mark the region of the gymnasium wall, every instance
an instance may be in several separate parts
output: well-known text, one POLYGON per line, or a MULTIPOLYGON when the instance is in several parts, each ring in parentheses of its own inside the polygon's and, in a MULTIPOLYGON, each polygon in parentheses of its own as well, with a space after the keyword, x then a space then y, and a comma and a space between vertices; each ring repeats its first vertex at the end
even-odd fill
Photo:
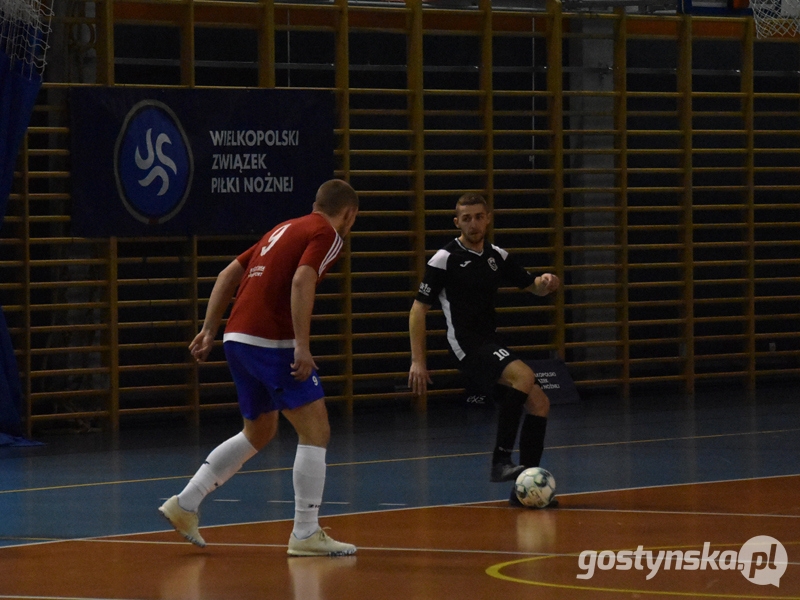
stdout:
POLYGON ((441 312, 429 316, 429 362, 436 383, 426 398, 412 399, 405 387, 410 356, 406 317, 427 258, 457 233, 451 222, 455 200, 466 190, 485 194, 494 209, 493 242, 519 255, 526 268, 559 273, 564 291, 547 300, 505 289, 500 298, 500 325, 513 347, 528 358, 563 357, 581 393, 603 390, 624 396, 663 387, 691 393, 699 386, 737 385, 751 389, 768 380, 798 380, 800 357, 800 179, 800 48, 796 40, 756 40, 751 18, 660 14, 564 12, 556 1, 539 11, 493 8, 488 0, 459 9, 409 2, 323 3, 118 0, 68 3, 55 18, 49 70, 21 154, 0 243, 0 299, 11 330, 25 393, 28 431, 61 423, 116 428, 127 418, 180 413, 195 423, 207 411, 235 411, 235 396, 220 344, 205 366, 194 365, 186 348, 200 324, 216 273, 256 239, 248 236, 90 239, 73 237, 70 224, 69 88, 74 86, 283 87, 331 89, 337 100, 336 175, 350 181, 361 196, 361 213, 337 269, 320 287, 311 343, 330 399, 350 410, 358 402, 406 399, 423 411, 429 403, 459 394, 462 385, 448 358, 441 312))

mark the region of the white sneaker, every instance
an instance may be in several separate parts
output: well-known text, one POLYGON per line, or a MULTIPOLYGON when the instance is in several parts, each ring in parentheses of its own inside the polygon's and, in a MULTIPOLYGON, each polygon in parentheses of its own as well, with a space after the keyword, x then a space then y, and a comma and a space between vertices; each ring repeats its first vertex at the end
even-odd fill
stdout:
POLYGON ((200 547, 205 547, 206 543, 200 534, 198 529, 199 519, 198 514, 193 512, 187 511, 180 507, 177 496, 172 496, 158 509, 174 528, 179 533, 188 541, 200 547))
POLYGON ((294 556, 346 556, 356 554, 356 547, 351 544, 339 542, 328 536, 322 528, 318 528, 310 537, 303 539, 298 539, 293 532, 289 539, 287 554, 294 556))

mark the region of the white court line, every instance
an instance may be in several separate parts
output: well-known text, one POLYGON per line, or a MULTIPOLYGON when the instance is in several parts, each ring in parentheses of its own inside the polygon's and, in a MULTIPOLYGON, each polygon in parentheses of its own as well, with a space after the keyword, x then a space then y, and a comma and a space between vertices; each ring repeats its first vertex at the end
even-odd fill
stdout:
MULTIPOLYGON (((172 528, 149 531, 123 533, 108 535, 93 536, 81 538, 65 538, 12 545, 0 546, 0 553, 7 548, 17 548, 21 547, 70 542, 93 541, 110 541, 116 538, 174 532, 172 528)), ((466 503, 434 505, 411 507, 392 508, 381 510, 368 510, 344 513, 340 515, 325 515, 321 517, 326 520, 338 517, 379 513, 394 512, 404 510, 419 510, 435 508, 445 508, 477 504, 474 502, 464 502, 466 503)), ((292 522, 293 518, 279 519, 209 525, 201 528, 220 528, 263 524, 281 522, 292 522)), ((293 503, 295 501, 269 500, 269 503, 293 503)), ((480 503, 496 502, 499 500, 487 500, 480 503)), ((187 542, 173 542, 185 544, 187 542)), ((130 542, 134 540, 121 540, 130 542)), ((174 543, 172 542, 159 542, 163 543, 174 543)))
POLYGON ((71 596, 45 596, 15 595, 11 596, 7 595, 0 595, 0 599, 17 600, 139 600, 141 599, 105 598, 73 597, 71 596))
POLYGON ((624 440, 604 442, 594 442, 583 444, 573 444, 557 446, 549 446, 544 449, 548 450, 570 449, 621 445, 627 445, 647 443, 659 443, 673 441, 681 441, 711 439, 729 437, 756 435, 762 435, 780 433, 790 433, 800 431, 800 428, 788 428, 786 429, 762 430, 724 433, 687 436, 682 436, 659 438, 650 438, 630 440, 624 440))
MULTIPOLYGON (((326 515, 321 518, 327 519, 345 516, 353 516, 386 512, 421 510, 439 508, 468 508, 495 509, 499 508, 508 509, 507 507, 481 506, 485 504, 494 504, 498 502, 506 502, 507 498, 503 498, 481 501, 474 501, 449 504, 389 508, 380 510, 367 510, 350 512, 339 515, 326 515)), ((794 474, 741 479, 732 479, 702 482, 669 484, 607 490, 578 492, 558 495, 561 497, 566 497, 633 490, 654 489, 684 485, 697 485, 743 481, 755 479, 763 480, 784 477, 800 477, 800 475, 794 474)), ((116 538, 151 534, 156 533, 173 532, 172 528, 159 530, 77 538, 50 540, 29 543, 13 544, 0 547, 0 553, 7 548, 12 548, 78 541, 91 541, 95 540, 106 541, 116 538)), ((231 523, 205 526, 208 528, 219 528, 270 523, 275 522, 292 522, 293 518, 231 523)), ((268 500, 269 503, 292 503, 295 501, 268 500)), ((577 510, 564 507, 553 510, 577 510)), ((771 517, 782 516, 780 515, 766 515, 771 517)), ((793 516, 785 516, 789 518, 797 518, 793 516)), ((726 513, 712 513, 722 515, 726 513)))
POLYGON ((575 508, 563 507, 567 510, 575 512, 583 511, 590 512, 636 513, 637 514, 659 514, 678 515, 701 516, 741 517, 800 519, 800 515, 788 515, 780 514, 758 513, 755 514, 747 513, 709 512, 703 511, 681 511, 659 510, 614 509, 592 508, 575 508))
MULTIPOLYGON (((358 546, 358 550, 397 552, 417 552, 479 554, 533 556, 573 556, 577 557, 579 553, 569 553, 565 554, 538 552, 492 550, 470 549, 447 549, 400 547, 378 547, 358 546)), ((148 545, 173 545, 186 546, 188 542, 179 540, 173 541, 166 541, 103 539, 86 539, 77 541, 89 543, 135 544, 148 545)), ((272 548, 285 549, 287 544, 253 543, 233 543, 221 542, 219 543, 207 543, 206 547, 259 548, 272 548)))
MULTIPOLYGON (((513 550, 472 549, 432 548, 406 547, 392 547, 382 546, 378 547, 358 546, 358 551, 391 552, 426 553, 453 554, 473 554, 534 557, 578 558, 582 551, 568 552, 544 552, 513 550)), ((186 546, 187 541, 172 541, 168 542, 141 540, 115 540, 93 539, 84 542, 96 543, 170 545, 179 545, 186 546)), ((281 549, 286 548, 286 544, 252 543, 208 543, 206 547, 257 548, 274 548, 281 549)), ((729 543, 712 543, 711 548, 734 546, 739 546, 742 542, 733 542, 729 543)), ((645 550, 664 549, 661 545, 657 547, 643 546, 645 550)), ((702 547, 699 543, 680 547, 702 547)), ((800 562, 790 561, 786 565, 800 565, 800 562)))
MULTIPOLYGON (((338 501, 323 501, 322 505, 347 505, 351 504, 350 502, 338 501)), ((294 504, 296 500, 267 500, 268 503, 289 504, 294 504)))
MULTIPOLYGON (((718 512, 694 511, 638 509, 590 508, 592 507, 573 507, 563 506, 556 509, 550 509, 551 511, 566 512, 592 512, 615 513, 654 514, 676 515, 699 516, 742 517, 800 519, 800 515, 791 515, 768 513, 740 513, 718 512)), ((453 505, 452 508, 476 508, 484 510, 508 509, 504 506, 484 506, 475 504, 477 505, 453 505)), ((558 497, 568 496, 570 494, 565 494, 558 497)))
POLYGON ((679 486, 700 485, 705 485, 719 483, 729 483, 756 480, 766 480, 779 478, 796 477, 800 477, 797 472, 792 474, 783 474, 781 475, 735 478, 694 482, 688 482, 664 484, 609 489, 592 491, 574 492, 567 494, 563 494, 560 496, 577 496, 585 494, 592 494, 651 489, 659 489, 679 486))
MULTIPOLYGON (((546 446, 545 450, 551 451, 556 450, 579 449, 595 447, 669 442, 743 436, 798 432, 800 428, 763 430, 692 436, 599 442, 553 446, 546 446)), ((88 487, 169 481, 189 479, 192 475, 181 475, 127 480, 102 481, 30 488, 6 489, 0 489, 0 494, 26 493, 88 487)), ((479 452, 394 458, 344 462, 327 464, 327 468, 360 466, 382 464, 473 457, 491 455, 491 452, 479 452)), ((240 470, 236 475, 260 474, 265 473, 291 472, 292 466, 250 470, 240 470)))

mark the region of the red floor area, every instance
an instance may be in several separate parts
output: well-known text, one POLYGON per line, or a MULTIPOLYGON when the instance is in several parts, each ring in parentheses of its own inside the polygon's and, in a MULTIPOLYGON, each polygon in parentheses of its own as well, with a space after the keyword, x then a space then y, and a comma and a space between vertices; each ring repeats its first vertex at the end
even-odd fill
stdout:
POLYGON ((234 600, 391 600, 535 598, 580 600, 626 598, 800 598, 800 476, 578 494, 561 497, 560 509, 539 511, 513 509, 499 503, 412 509, 323 518, 333 537, 359 545, 358 555, 350 558, 287 558, 284 548, 292 525, 286 521, 204 528, 202 532, 209 544, 204 550, 185 543, 173 531, 108 538, 0 548, 0 598, 234 600), (745 543, 757 536, 770 536, 780 543, 751 547, 745 543), (765 577, 780 585, 762 584, 765 577), (669 569, 663 560, 670 553, 669 569))

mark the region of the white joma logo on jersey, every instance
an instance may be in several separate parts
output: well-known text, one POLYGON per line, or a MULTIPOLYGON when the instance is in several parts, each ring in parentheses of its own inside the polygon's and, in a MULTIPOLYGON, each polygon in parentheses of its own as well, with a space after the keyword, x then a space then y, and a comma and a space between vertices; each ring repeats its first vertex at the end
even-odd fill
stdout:
POLYGON ((468 260, 458 265, 461 267, 466 267, 471 261, 472 260, 468 260))
POLYGON ((431 287, 427 284, 423 282, 424 283, 420 283, 419 289, 419 293, 423 294, 423 295, 427 296, 429 295, 431 291, 431 287))

